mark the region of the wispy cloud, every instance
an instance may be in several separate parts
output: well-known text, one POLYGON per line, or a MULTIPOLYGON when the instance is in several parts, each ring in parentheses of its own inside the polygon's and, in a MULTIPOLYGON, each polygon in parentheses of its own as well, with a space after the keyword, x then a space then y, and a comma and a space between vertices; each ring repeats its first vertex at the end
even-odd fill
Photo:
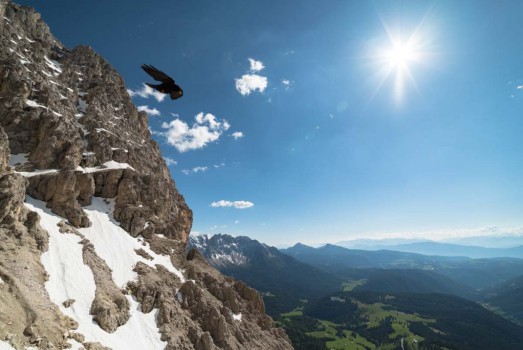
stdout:
POLYGON ((183 172, 185 175, 189 175, 192 173, 205 172, 209 169, 208 168, 207 166, 198 166, 191 169, 186 169, 182 170, 182 174, 183 172))
POLYGON ((145 84, 143 84, 141 89, 137 90, 127 89, 127 91, 131 97, 139 96, 140 97, 144 98, 148 98, 151 96, 155 98, 158 102, 162 102, 164 99, 166 95, 159 92, 153 89, 145 84))
POLYGON ((155 108, 150 109, 148 105, 137 106, 138 111, 143 111, 150 115, 156 116, 161 114, 160 111, 155 108))
POLYGON ((162 134, 166 137, 168 143, 176 148, 181 153, 191 150, 199 149, 205 147, 207 144, 218 140, 224 131, 228 130, 230 128, 230 124, 225 120, 220 120, 210 113, 205 114, 202 112, 195 116, 195 123, 191 126, 179 119, 172 120, 170 123, 165 122, 162 124, 162 128, 168 130, 162 134))
POLYGON ((234 131, 231 135, 233 138, 237 140, 237 139, 241 138, 245 137, 244 136, 243 132, 239 131, 235 132, 234 131))
POLYGON ((515 88, 517 89, 523 89, 523 85, 520 85, 515 88))
POLYGON ((235 79, 235 83, 237 91, 244 96, 248 95, 252 92, 257 90, 261 93, 264 92, 268 84, 267 78, 256 74, 244 74, 240 79, 235 79))
POLYGON ((267 77, 256 74, 265 68, 263 63, 252 58, 248 58, 250 65, 250 69, 249 73, 245 74, 240 78, 235 79, 235 84, 237 91, 244 96, 248 95, 252 92, 257 90, 261 93, 263 93, 267 87, 268 83, 267 77))
POLYGON ((215 208, 224 207, 233 207, 239 209, 246 209, 254 206, 255 205, 251 202, 247 201, 235 201, 219 200, 221 201, 213 202, 211 203, 211 207, 215 208))
POLYGON ((250 70, 253 72, 258 72, 265 68, 264 64, 260 61, 254 60, 256 59, 249 58, 250 66, 250 70))
POLYGON ((171 158, 167 157, 164 156, 164 159, 166 163, 168 166, 173 165, 177 165, 178 162, 175 160, 171 158))
POLYGON ((290 88, 294 85, 294 81, 293 81, 286 79, 282 79, 282 81, 281 82, 285 89, 285 90, 289 90, 289 88, 290 88))

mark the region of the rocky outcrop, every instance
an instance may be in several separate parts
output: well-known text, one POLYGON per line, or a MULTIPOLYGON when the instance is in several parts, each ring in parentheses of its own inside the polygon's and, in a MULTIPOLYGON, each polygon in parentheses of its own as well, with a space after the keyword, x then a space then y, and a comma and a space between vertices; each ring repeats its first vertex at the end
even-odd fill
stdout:
POLYGON ((223 276, 196 253, 184 254, 192 222, 192 212, 175 186, 157 143, 151 140, 146 114, 137 110, 127 93, 123 80, 111 66, 90 47, 82 46, 69 50, 54 38, 38 13, 29 8, 2 1, 0 7, 0 176, 0 339, 8 339, 13 346, 20 348, 32 345, 42 349, 69 348, 68 338, 75 339, 86 349, 108 349, 104 344, 95 342, 76 331, 78 323, 64 315, 81 304, 66 296, 55 305, 51 300, 44 285, 49 275, 40 261, 50 245, 48 232, 42 229, 39 216, 23 204, 27 195, 45 202, 52 212, 66 219, 58 224, 61 234, 81 236, 83 262, 92 273, 96 290, 89 312, 97 324, 106 332, 114 332, 128 321, 134 312, 157 313, 156 322, 168 349, 290 349, 291 345, 284 332, 265 314, 262 300, 256 292, 244 284, 223 276), (133 254, 144 259, 133 267, 137 278, 126 286, 116 285, 112 271, 92 243, 78 232, 92 224, 86 208, 96 196, 109 199, 112 224, 118 225, 143 244, 144 249, 133 249, 133 254), (133 298, 139 302, 139 310, 130 310, 133 298), (179 271, 164 267, 170 261, 179 271), (165 265, 150 263, 156 259, 165 265))

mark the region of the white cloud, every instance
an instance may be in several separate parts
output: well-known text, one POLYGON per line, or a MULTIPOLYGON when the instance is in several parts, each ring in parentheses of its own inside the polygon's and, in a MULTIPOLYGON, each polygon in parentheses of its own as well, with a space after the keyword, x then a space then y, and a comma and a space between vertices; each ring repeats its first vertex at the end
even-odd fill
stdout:
POLYGON ((258 72, 265 68, 264 64, 260 61, 254 60, 256 59, 249 58, 250 66, 250 70, 253 72, 258 72))
POLYGON ((198 166, 191 169, 186 169, 182 170, 182 174, 183 173, 186 175, 188 175, 192 173, 205 172, 209 169, 208 168, 207 166, 198 166))
POLYGON ((241 78, 235 79, 235 83, 237 91, 241 93, 243 96, 248 95, 253 91, 257 90, 262 93, 264 92, 267 86, 268 82, 267 78, 256 74, 244 74, 241 78))
POLYGON ((523 85, 520 85, 515 88, 517 89, 523 89, 523 85))
POLYGON ((211 207, 215 208, 222 207, 233 207, 239 209, 244 209, 249 208, 254 206, 255 205, 251 202, 247 201, 235 201, 220 200, 220 201, 211 203, 211 207))
POLYGON ((168 130, 163 135, 167 138, 167 142, 175 147, 180 152, 184 152, 205 147, 207 144, 218 140, 222 133, 230 128, 230 124, 224 120, 221 121, 213 115, 209 113, 205 114, 201 111, 195 118, 196 121, 191 128, 187 123, 179 119, 172 120, 170 123, 164 122, 161 127, 168 130))
POLYGON ((243 132, 239 131, 235 132, 230 135, 235 138, 233 139, 238 139, 244 137, 244 136, 243 132))
POLYGON ((148 98, 152 95, 158 102, 162 102, 166 95, 159 92, 153 89, 145 84, 143 84, 141 89, 139 90, 135 90, 127 89, 127 91, 131 97, 138 96, 142 97, 143 98, 148 98))
POLYGON ((225 165, 225 163, 221 162, 223 163, 217 164, 216 165, 215 163, 214 168, 218 168, 226 166, 225 165))
POLYGON ((238 224, 241 222, 239 220, 234 220, 236 221, 233 223, 238 224))
POLYGON ((287 79, 282 79, 282 81, 281 82, 285 89, 285 90, 289 90, 294 84, 294 81, 291 81, 287 79))
POLYGON ((148 105, 137 106, 138 111, 144 111, 149 115, 160 115, 160 111, 159 111, 155 108, 150 109, 148 105))
POLYGON ((178 162, 177 161, 172 159, 173 158, 165 157, 164 158, 164 159, 166 163, 168 166, 173 165, 177 165, 178 162))

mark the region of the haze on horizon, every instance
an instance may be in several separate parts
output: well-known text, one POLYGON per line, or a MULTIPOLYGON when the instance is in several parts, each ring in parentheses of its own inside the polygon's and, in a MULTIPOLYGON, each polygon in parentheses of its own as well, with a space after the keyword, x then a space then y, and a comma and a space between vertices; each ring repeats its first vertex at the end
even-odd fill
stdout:
POLYGON ((334 242, 357 238, 423 237, 436 240, 456 236, 523 234, 523 80, 522 1, 325 1, 280 1, 269 4, 265 1, 232 1, 225 4, 212 1, 150 3, 140 1, 78 2, 22 0, 16 3, 35 7, 66 46, 91 45, 123 76, 137 106, 148 113, 152 136, 159 143, 177 186, 194 212, 193 232, 243 235, 274 245, 288 245, 297 242, 334 242), (174 101, 153 93, 142 84, 150 79, 139 67, 143 63, 153 65, 171 75, 184 90, 184 98, 174 101))

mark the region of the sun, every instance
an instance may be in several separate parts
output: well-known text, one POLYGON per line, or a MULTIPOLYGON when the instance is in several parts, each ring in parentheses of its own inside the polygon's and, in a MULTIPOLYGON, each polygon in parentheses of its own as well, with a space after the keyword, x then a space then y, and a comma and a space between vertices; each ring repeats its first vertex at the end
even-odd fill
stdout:
POLYGON ((378 85, 374 95, 384 86, 386 82, 391 82, 393 87, 394 100, 398 105, 402 102, 409 88, 414 88, 417 92, 417 86, 414 74, 419 65, 427 63, 429 57, 427 36, 422 27, 423 21, 409 35, 405 35, 405 31, 389 27, 382 19, 382 22, 386 36, 372 45, 370 57, 376 70, 376 77, 378 85))
POLYGON ((411 46, 406 43, 397 43, 389 50, 388 50, 386 59, 389 61, 389 64, 396 68, 399 67, 405 66, 412 62, 416 61, 417 54, 415 50, 411 46))

